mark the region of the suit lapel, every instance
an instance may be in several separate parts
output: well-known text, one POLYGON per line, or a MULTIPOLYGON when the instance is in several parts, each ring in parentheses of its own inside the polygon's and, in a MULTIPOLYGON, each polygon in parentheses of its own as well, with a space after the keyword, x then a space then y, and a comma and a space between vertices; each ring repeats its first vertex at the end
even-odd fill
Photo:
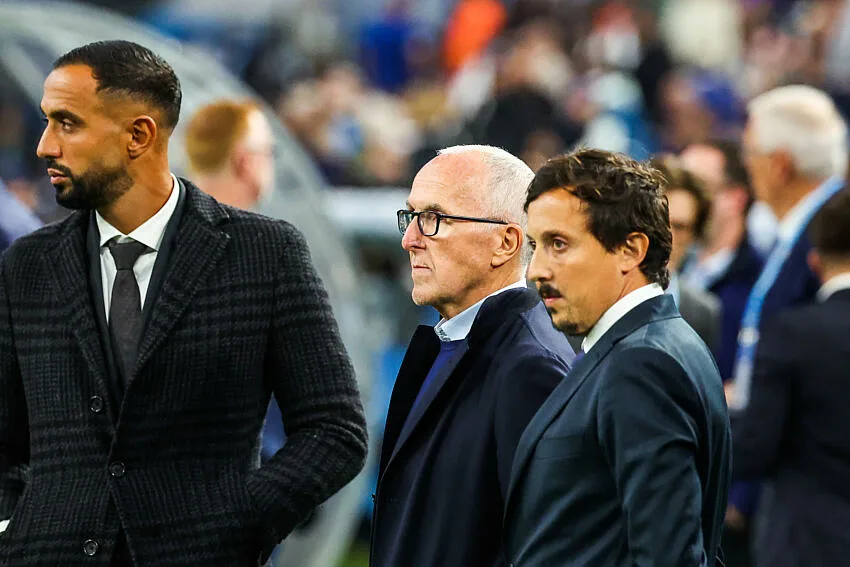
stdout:
POLYGON ((423 325, 417 328, 405 354, 393 387, 385 425, 379 471, 384 470, 394 449, 409 412, 427 373, 435 360, 440 347, 439 340, 436 336, 432 327, 423 325))
MULTIPOLYGON (((62 228, 57 245, 44 257, 47 272, 51 274, 55 289, 61 303, 68 306, 69 323, 80 347, 84 359, 101 392, 105 394, 112 392, 107 381, 107 368, 89 286, 89 273, 86 250, 86 229, 88 217, 85 213, 78 212, 73 214, 62 228)), ((100 286, 99 280, 93 285, 100 286)), ((112 413, 108 403, 106 408, 112 413)))
POLYGON ((413 407, 402 428, 389 461, 391 462, 412 433, 440 392, 446 384, 469 349, 468 342, 464 342, 458 349, 439 370, 420 398, 418 403, 413 407))
POLYGON ((509 504, 517 482, 523 474, 539 440, 545 431, 554 420, 561 413, 580 387, 588 378, 599 363, 608 354, 614 343, 601 341, 578 361, 542 405, 529 423, 519 440, 513 462, 510 480, 505 502, 509 504))
POLYGON ((408 440, 426 414, 449 384, 468 351, 472 351, 476 357, 505 320, 531 309, 540 302, 536 290, 512 289, 488 298, 480 308, 466 341, 452 356, 433 379, 415 407, 411 408, 425 378, 430 370, 439 351, 440 345, 432 327, 423 326, 418 328, 403 361, 393 392, 389 410, 379 471, 382 476, 390 463, 408 440))
POLYGON ((187 189, 179 179, 176 188, 179 192, 177 205, 173 214, 166 226, 151 276, 142 313, 142 335, 147 325, 153 306, 156 302, 162 282, 172 256, 176 237, 181 225, 186 207, 187 195, 187 189))
POLYGON ((506 500, 506 511, 511 503, 511 498, 524 474, 533 453, 539 440, 554 420, 560 415, 581 386, 591 375, 596 368, 618 342, 648 323, 680 316, 672 296, 665 294, 645 301, 627 313, 608 330, 585 356, 579 360, 534 416, 521 437, 514 458, 506 500))
POLYGON ((184 181, 187 191, 185 209, 166 265, 162 270, 164 274, 157 296, 150 301, 150 312, 140 343, 137 362, 128 382, 128 389, 134 377, 173 328, 189 304, 199 286, 203 282, 222 255, 230 238, 228 234, 217 228, 217 224, 229 218, 227 212, 211 198, 184 181))

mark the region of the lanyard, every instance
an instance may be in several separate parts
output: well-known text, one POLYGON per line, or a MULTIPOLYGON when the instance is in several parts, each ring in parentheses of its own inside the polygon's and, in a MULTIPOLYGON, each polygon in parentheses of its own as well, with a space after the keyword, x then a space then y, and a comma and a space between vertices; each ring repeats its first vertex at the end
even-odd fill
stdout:
POLYGON ((748 406, 755 355, 760 337, 759 332, 763 306, 766 298, 776 281, 785 263, 815 214, 825 203, 843 187, 843 179, 832 177, 816 189, 804 203, 800 221, 792 236, 778 242, 768 257, 764 267, 748 297, 737 342, 737 355, 733 374, 736 394, 729 406, 733 409, 739 410, 748 406))

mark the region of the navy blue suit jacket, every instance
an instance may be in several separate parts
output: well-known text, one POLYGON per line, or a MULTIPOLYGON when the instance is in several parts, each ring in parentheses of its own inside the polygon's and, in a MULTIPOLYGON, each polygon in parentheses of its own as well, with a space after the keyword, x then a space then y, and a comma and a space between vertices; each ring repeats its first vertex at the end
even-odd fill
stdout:
POLYGON ((436 375, 412 412, 411 407, 440 348, 433 327, 419 326, 405 355, 391 398, 383 440, 373 520, 371 567, 489 567, 502 564, 501 531, 505 496, 515 449, 523 430, 552 390, 567 375, 574 354, 565 336, 553 328, 548 315, 535 290, 508 290, 484 301, 465 344, 455 353, 436 375))
POLYGON ((715 565, 725 513, 730 470, 731 436, 722 382, 709 349, 679 314, 672 297, 666 295, 645 301, 621 318, 575 366, 528 426, 517 449, 506 506, 505 547, 509 564, 518 567, 585 566, 641 566, 678 567, 715 565))
POLYGON ((733 414, 734 438, 734 473, 741 478, 766 478, 773 483, 774 497, 769 501, 763 537, 758 544, 759 564, 774 567, 806 567, 844 565, 850 563, 850 415, 847 408, 850 391, 850 289, 835 293, 825 302, 789 310, 775 317, 765 326, 759 346, 752 384, 751 403, 742 414, 733 414))
POLYGON ((762 310, 760 322, 760 328, 772 317, 790 307, 808 303, 814 299, 821 284, 817 277, 808 266, 807 257, 812 248, 811 243, 805 232, 795 245, 766 297, 762 310))
POLYGON ((745 237, 739 246, 731 263, 725 273, 707 289, 717 296, 722 306, 722 318, 719 344, 715 351, 720 374, 724 381, 732 378, 737 348, 737 341, 743 315, 749 295, 763 268, 763 259, 745 237))
MULTIPOLYGON (((766 297, 762 308, 759 328, 761 332, 772 318, 789 308, 810 303, 815 297, 820 285, 819 280, 808 265, 807 258, 812 246, 805 231, 795 245, 782 267, 774 283, 766 297)), ((746 516, 753 516, 759 498, 760 486, 753 482, 737 482, 737 477, 731 489, 731 503, 746 516)))

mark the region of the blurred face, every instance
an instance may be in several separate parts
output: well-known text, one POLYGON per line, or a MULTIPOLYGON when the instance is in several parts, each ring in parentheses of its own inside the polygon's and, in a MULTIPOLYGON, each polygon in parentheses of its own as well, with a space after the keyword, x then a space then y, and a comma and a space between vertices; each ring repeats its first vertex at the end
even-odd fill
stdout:
POLYGON ((672 235, 672 250, 670 260, 670 267, 674 270, 679 270, 682 261, 695 240, 695 232, 698 207, 696 198, 685 190, 673 188, 666 191, 669 205, 669 212, 672 235))
POLYGON ((274 142, 271 127, 261 111, 257 110, 251 113, 248 118, 248 127, 242 149, 241 162, 241 173, 246 185, 245 203, 238 205, 247 208, 253 207, 260 199, 271 193, 273 189, 275 172, 274 165, 274 142))
POLYGON ((702 180, 712 199, 711 210, 707 224, 707 239, 719 234, 733 222, 737 222, 745 217, 749 196, 747 190, 743 187, 729 184, 725 176, 726 164, 724 154, 717 148, 706 145, 692 145, 682 152, 680 158, 684 166, 702 180))
POLYGON ((710 137, 713 126, 713 120, 711 114, 700 100, 688 80, 682 77, 674 76, 662 84, 661 96, 666 118, 666 127, 672 143, 677 146, 685 146, 689 144, 702 142, 710 137))
POLYGON ((617 251, 609 252, 589 231, 582 201, 566 190, 558 189, 543 194, 530 204, 528 210, 528 240, 534 252, 527 277, 535 282, 555 327, 568 334, 585 334, 593 327, 605 311, 621 297, 626 284, 620 255, 617 251))
POLYGON ((744 162, 749 174, 755 195, 757 200, 764 200, 769 193, 769 178, 767 169, 768 163, 768 156, 761 154, 758 150, 754 131, 752 121, 748 121, 742 139, 742 149, 744 162))
POLYGON ((759 150, 751 118, 746 127, 742 140, 742 149, 744 162, 750 176, 752 187, 757 200, 763 201, 774 209, 777 199, 793 174, 793 167, 790 159, 786 153, 781 151, 763 152, 759 150))
POLYGON ((702 180, 705 184, 707 189, 713 194, 725 183, 725 158, 723 153, 718 149, 707 145, 695 144, 686 148, 679 156, 683 166, 702 180))
MULTIPOLYGON (((416 221, 411 223, 402 238, 402 246, 409 254, 413 284, 412 299, 418 305, 433 306, 443 317, 452 318, 490 293, 494 276, 493 255, 501 240, 502 226, 442 219, 436 235, 424 237, 416 221)), ((423 167, 414 179, 407 203, 408 211, 435 211, 451 215, 481 217, 486 216, 481 205, 480 191, 460 189, 453 181, 458 178, 457 169, 452 167, 458 160, 457 156, 440 156, 423 167)))
POLYGON ((133 181, 127 171, 129 157, 125 150, 132 137, 132 131, 124 120, 117 101, 108 100, 96 92, 97 84, 89 67, 84 65, 72 65, 53 70, 46 79, 41 107, 46 119, 45 128, 37 149, 38 156, 46 160, 47 172, 56 191, 56 200, 62 206, 73 209, 99 209, 113 203, 132 187, 133 181))

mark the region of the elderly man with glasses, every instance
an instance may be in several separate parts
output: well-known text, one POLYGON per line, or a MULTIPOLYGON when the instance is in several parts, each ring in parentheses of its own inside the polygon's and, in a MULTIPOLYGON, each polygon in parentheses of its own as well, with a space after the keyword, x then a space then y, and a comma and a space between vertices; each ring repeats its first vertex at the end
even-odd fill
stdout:
POLYGON ((565 336, 555 330, 535 290, 526 289, 524 274, 527 266, 524 202, 533 173, 520 159, 500 149, 484 146, 460 146, 443 150, 417 173, 405 209, 397 212, 403 247, 409 254, 413 284, 413 302, 434 307, 443 319, 434 327, 418 327, 409 346, 394 387, 384 433, 373 521, 371 567, 454 567, 499 564, 502 558, 501 535, 504 502, 514 451, 527 423, 568 371, 575 356, 565 336))

